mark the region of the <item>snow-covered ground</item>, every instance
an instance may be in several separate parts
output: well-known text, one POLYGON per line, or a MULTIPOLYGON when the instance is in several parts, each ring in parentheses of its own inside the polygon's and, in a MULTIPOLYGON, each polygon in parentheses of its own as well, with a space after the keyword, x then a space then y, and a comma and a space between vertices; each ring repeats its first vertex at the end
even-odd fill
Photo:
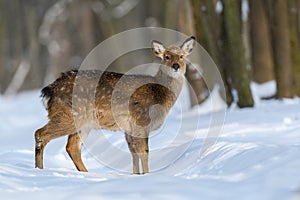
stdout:
MULTIPOLYGON (((45 151, 45 170, 34 169, 34 131, 44 125, 47 121, 46 112, 39 98, 39 90, 20 94, 13 97, 0 97, 0 199, 73 199, 174 199, 210 199, 288 200, 300 200, 300 99, 261 101, 255 95, 256 103, 255 108, 239 109, 234 106, 226 111, 225 121, 216 143, 203 154, 201 150, 208 130, 215 129, 210 126, 212 119, 212 115, 209 111, 222 106, 215 92, 212 96, 219 102, 213 109, 209 100, 199 108, 200 115, 195 110, 187 111, 186 98, 182 95, 181 100, 173 109, 164 126, 164 133, 173 129, 177 124, 181 124, 180 132, 175 134, 196 134, 192 144, 187 150, 183 151, 183 155, 166 167, 146 175, 131 175, 130 173, 117 171, 99 164, 85 149, 82 157, 90 173, 78 173, 65 151, 66 138, 58 139, 49 143, 45 151), (199 124, 196 131, 192 126, 199 118, 199 124)), ((162 155, 160 159, 158 154, 154 154, 155 150, 169 144, 169 140, 174 140, 173 136, 161 133, 151 139, 150 148, 150 159, 159 162, 159 160, 168 160, 168 154, 162 155)), ((126 145, 123 134, 116 132, 106 134, 110 141, 126 151, 126 145)), ((263 96, 274 92, 274 84, 270 83, 264 86, 252 85, 252 88, 256 95, 263 96)), ((131 161, 127 158, 120 161, 122 163, 126 162, 131 166, 131 161)), ((150 171, 155 166, 150 163, 150 171)), ((174 153, 178 153, 173 145, 174 153)))

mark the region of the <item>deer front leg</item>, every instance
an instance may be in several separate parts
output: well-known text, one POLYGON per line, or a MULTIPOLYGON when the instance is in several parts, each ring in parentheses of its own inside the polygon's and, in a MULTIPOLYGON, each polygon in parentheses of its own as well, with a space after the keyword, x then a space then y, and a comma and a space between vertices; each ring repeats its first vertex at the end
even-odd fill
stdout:
POLYGON ((136 149, 141 160, 143 172, 143 174, 148 173, 149 173, 148 160, 149 149, 148 146, 148 138, 136 138, 137 142, 136 149))
POLYGON ((133 174, 140 174, 139 167, 139 157, 137 153, 132 153, 133 163, 133 174))
POLYGON ((137 174, 141 173, 139 171, 139 157, 136 151, 133 137, 129 134, 131 133, 125 133, 126 142, 127 142, 129 150, 130 150, 132 156, 133 168, 133 174, 137 174))

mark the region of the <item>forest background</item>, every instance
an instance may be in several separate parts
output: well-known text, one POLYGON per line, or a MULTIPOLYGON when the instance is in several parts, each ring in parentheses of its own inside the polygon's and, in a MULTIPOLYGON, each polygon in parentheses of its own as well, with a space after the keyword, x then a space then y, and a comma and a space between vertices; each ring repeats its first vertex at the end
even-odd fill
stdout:
MULTIPOLYGON (((93 48, 106 39, 115 34, 129 29, 141 27, 163 27, 179 31, 187 35, 195 35, 198 41, 209 53, 218 67, 223 79, 226 91, 226 101, 229 106, 235 101, 239 107, 252 107, 254 103, 250 86, 250 82, 263 83, 275 80, 277 91, 275 96, 265 96, 265 98, 292 98, 300 95, 300 0, 158 0, 89 0, 85 1, 75 0, 27 0, 2 0, 0 4, 0 92, 4 95, 14 95, 20 91, 40 88, 56 79, 61 72, 78 68, 85 57, 93 48)), ((201 104, 207 97, 207 86, 200 76, 195 76, 196 71, 191 66, 187 72, 186 77, 198 99, 191 98, 191 105, 201 104)), ((124 72, 141 62, 137 59, 129 59, 124 61, 117 61, 112 64, 112 69, 124 72)), ((118 45, 111 47, 117 50, 118 45)))

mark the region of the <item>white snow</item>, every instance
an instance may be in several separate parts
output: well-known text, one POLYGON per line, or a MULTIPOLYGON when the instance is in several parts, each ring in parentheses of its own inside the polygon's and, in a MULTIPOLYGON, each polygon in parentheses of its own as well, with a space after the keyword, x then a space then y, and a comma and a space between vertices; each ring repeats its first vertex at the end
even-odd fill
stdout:
MULTIPOLYGON (((179 147, 169 145, 176 135, 172 133, 173 128, 180 131, 179 135, 191 135, 196 134, 192 143, 179 159, 164 168, 145 175, 132 175, 126 172, 116 171, 100 164, 84 149, 83 154, 83 159, 90 172, 86 173, 78 173, 65 151, 66 138, 58 139, 49 143, 45 150, 44 170, 34 169, 34 131, 44 125, 47 121, 46 112, 39 97, 39 91, 26 92, 12 97, 0 97, 0 199, 70 199, 74 200, 89 199, 202 199, 226 199, 287 200, 295 200, 300 198, 300 99, 296 98, 291 100, 272 100, 266 101, 258 100, 258 96, 274 92, 274 83, 268 85, 252 85, 256 100, 255 108, 239 109, 235 106, 227 110, 226 117, 217 141, 213 146, 209 146, 207 151, 200 153, 204 141, 209 130, 216 127, 210 127, 212 118, 212 111, 217 112, 224 107, 217 92, 213 92, 212 97, 198 109, 187 111, 187 97, 183 95, 170 114, 161 132, 151 137, 150 150, 150 172, 157 162, 167 160, 170 155, 178 153, 179 147), (160 158, 155 151, 163 146, 172 150, 160 158), (199 119, 198 129, 194 130, 195 121, 199 119), (214 109, 210 102, 218 102, 214 109)), ((125 140, 122 133, 117 132, 106 135, 112 143, 127 151, 125 140)), ((131 167, 131 161, 126 158, 119 161, 131 167)))

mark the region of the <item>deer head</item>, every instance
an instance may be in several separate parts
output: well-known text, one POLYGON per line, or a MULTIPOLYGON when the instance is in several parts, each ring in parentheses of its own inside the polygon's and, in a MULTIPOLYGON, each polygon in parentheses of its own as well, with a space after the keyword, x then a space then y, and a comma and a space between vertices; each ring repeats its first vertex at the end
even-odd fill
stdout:
POLYGON ((195 37, 192 36, 184 41, 181 46, 177 46, 173 45, 166 48, 163 44, 157 41, 152 41, 152 50, 155 56, 161 58, 163 66, 161 70, 166 74, 174 78, 181 77, 185 74, 186 70, 186 66, 185 59, 192 51, 195 45, 195 37))

